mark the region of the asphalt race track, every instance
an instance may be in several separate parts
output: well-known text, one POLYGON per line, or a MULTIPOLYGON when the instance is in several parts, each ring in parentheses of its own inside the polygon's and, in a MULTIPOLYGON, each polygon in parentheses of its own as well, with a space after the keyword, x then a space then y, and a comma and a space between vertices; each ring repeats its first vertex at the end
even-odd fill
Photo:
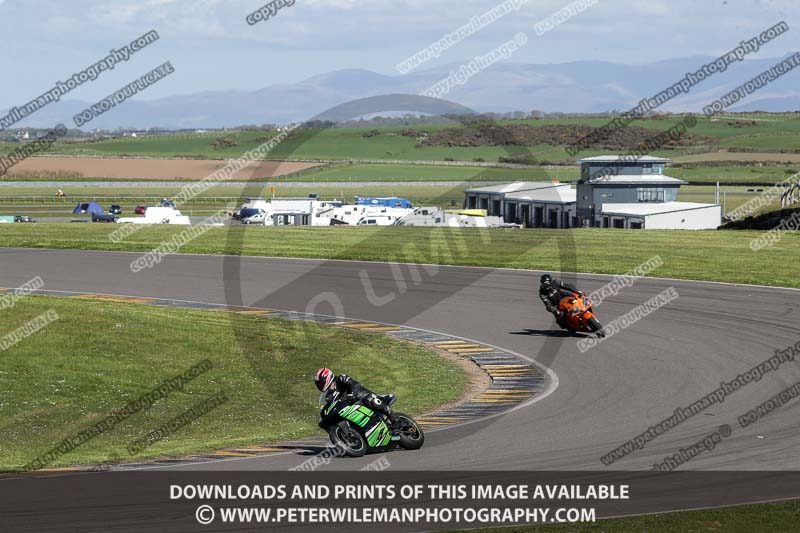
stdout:
MULTIPOLYGON (((153 268, 133 274, 129 264, 140 254, 0 248, 0 286, 15 287, 38 275, 45 281, 45 289, 187 300, 335 314, 352 318, 417 327, 472 339, 503 348, 548 364, 558 378, 547 393, 525 407, 492 419, 429 433, 422 451, 389 453, 392 470, 570 470, 647 469, 727 423, 733 434, 683 467, 692 470, 797 470, 800 463, 800 400, 791 402, 746 428, 740 428, 735 419, 800 380, 798 361, 791 362, 755 381, 608 467, 600 461, 600 457, 673 413, 675 409, 687 406, 773 355, 800 340, 798 318, 799 290, 643 278, 594 309, 605 324, 672 286, 680 297, 583 354, 577 349, 576 338, 563 336, 537 299, 538 272, 454 267, 427 268, 356 262, 237 257, 172 255, 153 268), (308 306, 311 300, 340 303, 308 306)), ((268 456, 203 463, 190 468, 212 470, 286 470, 308 458, 290 452, 268 456)), ((578 287, 589 293, 610 280, 608 276, 578 275, 578 287)), ((325 468, 356 470, 376 459, 370 456, 357 460, 335 460, 325 468)), ((316 393, 309 381, 309 396, 316 393)))

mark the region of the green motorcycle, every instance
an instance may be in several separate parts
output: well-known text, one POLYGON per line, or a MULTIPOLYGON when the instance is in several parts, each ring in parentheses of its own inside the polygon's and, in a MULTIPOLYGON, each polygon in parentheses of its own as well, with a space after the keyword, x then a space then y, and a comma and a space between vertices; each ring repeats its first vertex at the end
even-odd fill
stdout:
MULTIPOLYGON (((392 441, 389 423, 386 416, 369 408, 360 401, 353 402, 351 398, 343 397, 338 391, 330 390, 321 394, 319 401, 320 413, 319 427, 328 432, 331 441, 335 447, 341 450, 343 454, 352 457, 360 457, 369 452, 385 452, 398 446, 408 450, 418 450, 424 443, 424 432, 411 417, 402 413, 396 413, 401 425, 399 440, 392 441)), ((396 396, 392 394, 380 397, 390 406, 396 402, 396 396)))

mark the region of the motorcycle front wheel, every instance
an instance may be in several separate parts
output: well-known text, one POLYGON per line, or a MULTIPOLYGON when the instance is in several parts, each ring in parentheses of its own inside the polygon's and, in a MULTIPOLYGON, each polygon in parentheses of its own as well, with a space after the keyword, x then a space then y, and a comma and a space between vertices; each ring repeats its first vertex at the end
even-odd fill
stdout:
POLYGON ((339 447, 345 455, 355 458, 363 456, 367 450, 367 443, 364 437, 354 429, 346 422, 341 422, 329 428, 329 436, 331 441, 335 447, 339 447))
POLYGON ((599 337, 604 337, 605 335, 604 331, 602 326, 596 318, 592 317, 588 319, 588 323, 592 330, 592 332, 597 333, 599 337))

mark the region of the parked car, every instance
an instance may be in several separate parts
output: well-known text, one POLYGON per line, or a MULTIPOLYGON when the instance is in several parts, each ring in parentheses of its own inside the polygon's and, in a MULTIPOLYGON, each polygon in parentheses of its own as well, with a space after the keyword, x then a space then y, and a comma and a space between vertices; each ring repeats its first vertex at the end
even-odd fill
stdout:
POLYGON ((159 205, 161 207, 166 207, 175 208, 175 204, 171 201, 166 199, 162 199, 159 205))
POLYGON ((120 205, 116 204, 112 204, 109 209, 109 213, 117 215, 122 214, 122 209, 120 205))
POLYGON ((240 220, 242 224, 263 224, 265 219, 266 212, 262 209, 250 208, 243 208, 240 213, 240 220))
POLYGON ((92 218, 92 222, 102 222, 111 223, 116 222, 118 217, 113 214, 93 214, 92 218))
POLYGON ((28 216, 15 216, 14 218, 14 222, 27 223, 31 223, 36 222, 36 221, 28 216))
POLYGON ((145 214, 146 206, 142 205, 138 205, 134 210, 134 213, 138 215, 143 215, 145 214))

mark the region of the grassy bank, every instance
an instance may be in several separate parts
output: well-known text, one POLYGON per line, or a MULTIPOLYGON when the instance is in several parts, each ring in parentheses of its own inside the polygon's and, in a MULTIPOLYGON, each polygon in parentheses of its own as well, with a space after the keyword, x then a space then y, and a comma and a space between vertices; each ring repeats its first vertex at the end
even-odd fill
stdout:
MULTIPOLYGON (((288 227, 282 228, 233 226, 228 228, 213 228, 184 246, 181 251, 185 253, 234 254, 267 256, 384 261, 388 260, 496 267, 527 268, 554 271, 576 271, 613 274, 625 273, 655 255, 659 255, 665 263, 652 275, 677 278, 800 287, 800 233, 785 234, 774 246, 755 252, 748 246, 761 232, 741 231, 598 230, 489 230, 395 227, 288 227)), ((145 226, 123 242, 115 244, 107 236, 120 226, 109 224, 10 224, 0 226, 0 246, 109 250, 148 251, 186 229, 178 226, 145 226)))
POLYGON ((775 533, 796 533, 800 519, 800 500, 782 502, 739 506, 715 509, 640 516, 597 521, 593 524, 558 524, 471 530, 475 533, 643 533, 648 532, 671 533, 701 532, 714 533, 749 533, 757 531, 775 533))
MULTIPOLYGON (((444 129, 464 127, 459 124, 441 125, 379 126, 297 130, 285 141, 270 152, 269 158, 319 159, 342 160, 350 159, 441 160, 448 158, 470 162, 477 157, 491 162, 522 150, 513 146, 428 146, 412 135, 403 135, 406 129, 430 133, 444 129)), ((53 155, 104 156, 136 155, 158 157, 186 156, 208 158, 225 158, 238 157, 275 135, 274 130, 251 131, 130 137, 83 143, 59 141, 48 152, 53 155)), ((697 125, 689 131, 697 139, 690 145, 672 149, 655 150, 649 154, 672 157, 701 152, 714 156, 721 147, 774 154, 777 161, 786 159, 778 152, 798 150, 797 134, 800 129, 800 119, 797 114, 787 115, 765 115, 754 121, 748 116, 711 119, 697 115, 697 125)), ((551 125, 585 125, 601 127, 609 123, 610 117, 573 117, 498 121, 499 125, 524 124, 536 127, 551 125)), ((566 153, 564 145, 543 144, 529 147, 539 160, 560 161, 574 161, 575 157, 566 153)), ((676 125, 683 118, 673 116, 656 119, 634 120, 631 125, 648 129, 655 135, 676 125)), ((578 158, 621 150, 604 150, 596 147, 579 152, 578 158)), ((19 143, 0 143, 0 154, 16 149, 19 143)))
POLYGON ((3 336, 52 308, 60 318, 2 353, 0 360, 0 471, 17 468, 101 420, 111 413, 208 357, 214 367, 146 409, 127 418, 108 431, 54 461, 54 465, 102 462, 115 454, 124 460, 161 455, 179 455, 235 445, 320 434, 316 425, 318 393, 310 379, 317 367, 325 365, 354 376, 376 391, 398 393, 398 409, 418 414, 460 396, 467 380, 463 370, 420 347, 377 335, 317 325, 225 313, 31 295, 0 313, 3 336), (230 400, 136 456, 129 456, 125 446, 222 390, 230 400))

